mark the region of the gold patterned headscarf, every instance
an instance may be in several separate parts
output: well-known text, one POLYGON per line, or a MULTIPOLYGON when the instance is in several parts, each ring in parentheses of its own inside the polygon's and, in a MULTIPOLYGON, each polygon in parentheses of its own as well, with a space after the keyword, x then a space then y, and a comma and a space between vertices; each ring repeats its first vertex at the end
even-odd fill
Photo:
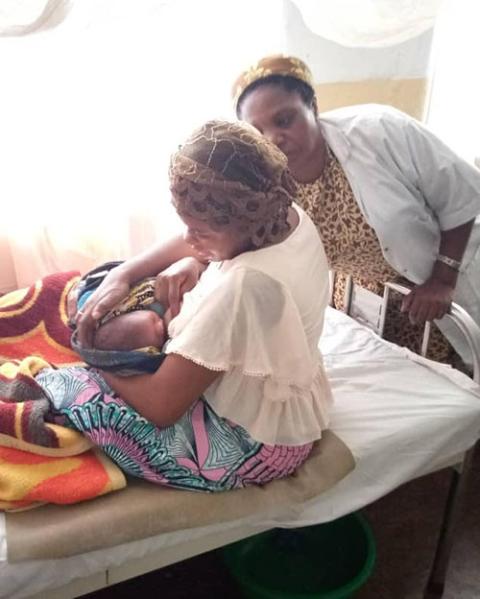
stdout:
POLYGON ((195 218, 207 223, 214 229, 218 230, 230 227, 250 237, 252 247, 258 248, 281 239, 290 228, 287 222, 288 210, 295 193, 295 185, 287 168, 287 160, 282 152, 247 123, 237 123, 215 120, 208 122, 194 132, 172 157, 169 172, 172 201, 179 214, 195 218))
MULTIPOLYGON (((255 82, 274 75, 288 76, 301 81, 310 87, 315 97, 313 76, 308 66, 301 60, 295 57, 278 54, 269 56, 263 58, 239 75, 232 87, 232 98, 235 110, 237 110, 238 101, 247 89, 255 82)), ((316 100, 314 99, 314 107, 316 111, 316 100)))

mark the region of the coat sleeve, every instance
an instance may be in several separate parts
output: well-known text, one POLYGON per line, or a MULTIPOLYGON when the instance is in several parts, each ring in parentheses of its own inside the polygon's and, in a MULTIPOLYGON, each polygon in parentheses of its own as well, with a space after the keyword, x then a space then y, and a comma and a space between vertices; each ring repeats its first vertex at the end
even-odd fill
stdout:
MULTIPOLYGON (((407 150, 402 156, 408 156, 410 163, 406 168, 410 167, 414 177, 414 183, 422 194, 427 208, 431 210, 438 220, 441 230, 448 230, 464 224, 480 214, 480 170, 460 157, 421 123, 399 111, 392 111, 390 118, 385 120, 385 128, 390 139, 398 138, 400 130, 407 150)), ((391 149, 395 149, 394 143, 391 149)))

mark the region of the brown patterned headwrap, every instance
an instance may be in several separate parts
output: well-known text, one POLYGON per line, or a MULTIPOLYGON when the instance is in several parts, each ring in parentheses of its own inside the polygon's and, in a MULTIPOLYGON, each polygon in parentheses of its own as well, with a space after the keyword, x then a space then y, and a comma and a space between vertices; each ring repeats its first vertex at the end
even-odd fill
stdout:
POLYGON ((301 60, 295 57, 278 54, 269 56, 263 58, 239 75, 233 85, 231 93, 235 111, 237 109, 238 101, 243 94, 253 83, 257 81, 273 75, 289 76, 305 83, 311 88, 314 94, 314 83, 313 76, 308 66, 301 60))
POLYGON ((198 219, 206 223, 214 229, 219 230, 229 227, 250 237, 252 246, 256 248, 279 241, 290 228, 287 222, 288 210, 295 193, 295 185, 287 168, 287 160, 282 152, 247 123, 237 123, 215 120, 208 122, 194 132, 172 157, 169 172, 172 201, 179 214, 198 219))

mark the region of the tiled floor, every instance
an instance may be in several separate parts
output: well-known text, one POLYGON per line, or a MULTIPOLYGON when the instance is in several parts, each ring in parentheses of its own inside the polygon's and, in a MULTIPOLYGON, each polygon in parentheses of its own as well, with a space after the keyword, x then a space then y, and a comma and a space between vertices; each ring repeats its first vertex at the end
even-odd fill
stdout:
MULTIPOLYGON (((377 502, 365 510, 374 532, 377 544, 377 564, 373 575, 357 595, 357 599, 421 599, 436 541, 436 531, 442 510, 449 482, 449 472, 443 471, 410 483, 377 502)), ((97 593, 90 594, 83 599, 128 599, 138 597, 145 599, 240 599, 241 595, 217 552, 211 552, 97 593)), ((475 453, 474 470, 468 489, 464 514, 461 519, 454 544, 445 593, 443 599, 480 599, 480 450, 475 453)))

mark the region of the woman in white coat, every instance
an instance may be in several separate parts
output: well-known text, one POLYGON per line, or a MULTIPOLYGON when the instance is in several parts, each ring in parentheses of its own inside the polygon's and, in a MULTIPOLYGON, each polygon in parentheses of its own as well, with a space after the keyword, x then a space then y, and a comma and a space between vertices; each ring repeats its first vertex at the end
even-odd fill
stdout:
MULTIPOLYGON (((251 123, 287 155, 290 170, 297 182, 297 202, 307 211, 319 230, 331 268, 344 275, 352 275, 356 281, 377 293, 382 293, 385 280, 409 280, 413 288, 401 305, 413 324, 442 318, 454 300, 464 307, 480 326, 480 171, 460 158, 418 121, 391 107, 376 105, 353 106, 318 115, 312 76, 306 64, 294 57, 272 56, 262 59, 239 76, 233 87, 233 100, 238 117, 251 123)), ((464 359, 468 358, 454 331, 449 329, 446 334, 464 359)), ((335 305, 342 304, 343 297, 341 283, 335 291, 335 305)), ((402 325, 404 340, 406 332, 402 325)))

